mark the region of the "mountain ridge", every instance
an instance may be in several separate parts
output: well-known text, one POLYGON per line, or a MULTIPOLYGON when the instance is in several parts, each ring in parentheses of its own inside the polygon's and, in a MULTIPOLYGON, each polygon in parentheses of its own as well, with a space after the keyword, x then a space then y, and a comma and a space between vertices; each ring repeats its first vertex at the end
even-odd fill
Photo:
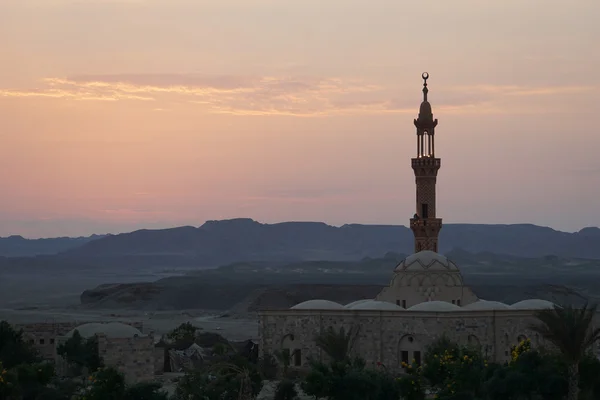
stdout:
MULTIPOLYGON (((169 254, 204 259, 208 262, 220 265, 238 261, 355 260, 365 257, 378 257, 390 251, 411 254, 413 250, 413 235, 408 227, 400 225, 375 225, 347 224, 337 227, 320 222, 288 222, 265 224, 246 218, 218 221, 208 221, 199 227, 186 226, 159 230, 142 230, 105 237, 59 253, 65 257, 121 256, 158 255, 169 254)), ((550 255, 600 259, 600 228, 584 228, 578 232, 570 233, 530 224, 445 224, 440 233, 440 254, 458 248, 471 252, 486 252, 528 257, 538 257, 550 255)))
MULTIPOLYGON (((141 263, 152 258, 163 258, 167 264, 170 258, 186 263, 213 266, 243 261, 272 261, 285 262, 319 260, 344 261, 359 260, 365 257, 378 257, 389 252, 411 254, 413 250, 413 235, 408 227, 401 225, 368 225, 352 223, 339 226, 334 226, 319 222, 283 222, 271 224, 261 223, 249 218, 239 218, 226 220, 209 220, 197 228, 191 225, 161 229, 142 229, 126 233, 70 238, 25 239, 19 236, 0 238, 0 256, 7 257, 55 256, 61 258, 90 259, 104 259, 109 262, 117 258, 134 258, 141 263)), ((445 224, 440 233, 440 253, 446 253, 456 248, 475 253, 486 252, 526 257, 558 256, 600 259, 600 229, 596 227, 586 227, 577 232, 570 233, 532 224, 445 224)))

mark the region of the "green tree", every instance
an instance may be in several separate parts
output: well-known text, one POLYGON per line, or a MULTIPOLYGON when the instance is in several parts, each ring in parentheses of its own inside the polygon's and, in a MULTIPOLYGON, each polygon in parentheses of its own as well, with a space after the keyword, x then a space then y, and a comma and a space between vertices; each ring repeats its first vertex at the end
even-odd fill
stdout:
POLYGON ((297 400, 298 393, 296 389, 295 382, 289 379, 284 379, 279 382, 276 388, 275 394, 273 400, 297 400))
POLYGON ((272 380, 276 378, 278 371, 278 367, 276 359, 273 355, 269 353, 265 353, 262 358, 259 359, 258 362, 259 371, 264 378, 268 380, 272 380))
POLYGON ((369 369, 365 368, 365 362, 361 358, 352 360, 334 361, 328 364, 316 361, 311 361, 311 369, 305 379, 301 384, 303 391, 307 394, 316 398, 326 398, 330 400, 398 400, 400 393, 399 388, 393 376, 383 370, 369 369))
POLYGON ((281 371, 281 375, 284 379, 289 377, 289 368, 291 364, 292 360, 295 355, 299 350, 295 350, 292 352, 289 351, 289 349, 284 349, 275 352, 275 356, 277 360, 279 365, 282 367, 281 371))
POLYGON ((567 365, 568 387, 568 400, 578 400, 579 394, 579 366, 588 351, 596 341, 600 339, 600 328, 592 328, 592 322, 597 310, 597 305, 590 305, 586 303, 582 308, 576 308, 570 305, 561 307, 556 305, 551 309, 538 310, 535 315, 540 322, 531 326, 532 330, 538 333, 547 341, 555 346, 560 352, 567 365))
POLYGON ((425 354, 425 363, 421 370, 423 376, 440 399, 478 399, 482 397, 482 383, 487 375, 488 364, 479 350, 466 346, 460 346, 449 341, 445 338, 441 338, 432 344, 425 354))
POLYGON ((81 375, 84 368, 87 368, 88 372, 93 372, 99 369, 102 365, 102 361, 99 355, 98 348, 98 342, 96 336, 86 339, 81 336, 78 330, 75 330, 72 336, 68 340, 57 347, 57 354, 63 357, 69 364, 72 368, 75 375, 81 375))
POLYGON ((16 376, 13 372, 8 370, 4 368, 3 364, 0 360, 0 400, 8 399, 15 395, 18 391, 18 386, 16 382, 17 380, 16 376))
POLYGON ((40 360, 35 350, 32 346, 25 342, 22 330, 16 331, 7 321, 0 321, 0 361, 7 370, 17 365, 24 363, 36 362, 40 360))
POLYGON ((150 382, 148 383, 140 383, 127 387, 124 395, 123 400, 168 400, 168 394, 161 390, 162 386, 160 383, 154 382, 150 382))
POLYGON ((204 400, 208 399, 231 400, 249 400, 255 398, 262 388, 263 383, 261 375, 258 371, 257 366, 248 362, 242 358, 237 358, 235 362, 223 363, 218 364, 209 368, 190 371, 181 379, 176 389, 175 395, 175 399, 180 400, 204 400))
POLYGON ((39 398, 41 394, 46 392, 47 387, 51 382, 55 375, 54 367, 51 363, 43 362, 42 363, 26 364, 21 364, 13 368, 15 383, 17 387, 16 390, 22 400, 35 400, 39 398))
POLYGON ((558 355, 532 350, 522 351, 517 358, 503 366, 495 366, 483 385, 485 392, 490 400, 521 400, 526 399, 535 400, 539 399, 548 400, 561 400, 566 396, 568 389, 568 383, 566 377, 566 365, 558 355))
POLYGON ((88 384, 84 391, 82 398, 86 400, 123 400, 126 392, 126 388, 124 376, 120 372, 113 368, 102 368, 93 373, 88 379, 88 384))
POLYGON ((186 322, 181 324, 167 335, 168 338, 176 342, 183 341, 194 341, 196 337, 196 334, 199 328, 194 326, 190 322, 186 322))
POLYGON ((580 387, 581 391, 580 396, 580 400, 593 400, 600 399, 600 376, 600 360, 592 355, 588 354, 580 363, 579 369, 580 373, 580 387))
POLYGON ((357 339, 358 333, 358 329, 350 328, 347 332, 343 326, 337 331, 332 327, 328 327, 328 329, 315 337, 316 346, 329 356, 332 362, 340 362, 348 359, 357 339))

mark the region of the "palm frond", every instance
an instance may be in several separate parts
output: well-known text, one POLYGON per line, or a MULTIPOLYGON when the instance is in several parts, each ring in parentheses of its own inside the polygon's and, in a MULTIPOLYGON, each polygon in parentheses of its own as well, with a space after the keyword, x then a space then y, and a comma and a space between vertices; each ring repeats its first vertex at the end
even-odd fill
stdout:
POLYGON ((346 330, 343 326, 337 332, 333 327, 329 327, 326 331, 316 336, 315 339, 316 346, 322 350, 326 354, 334 361, 342 361, 347 359, 354 347, 359 330, 355 328, 349 329, 347 333, 346 330))
POLYGON ((555 346, 563 355, 566 361, 573 363, 578 363, 587 351, 600 336, 600 331, 592 327, 594 317, 597 309, 597 305, 590 305, 587 303, 580 308, 576 308, 571 305, 560 306, 556 306, 552 309, 539 310, 535 314, 539 322, 538 324, 534 324, 529 328, 537 333, 547 341, 555 346))

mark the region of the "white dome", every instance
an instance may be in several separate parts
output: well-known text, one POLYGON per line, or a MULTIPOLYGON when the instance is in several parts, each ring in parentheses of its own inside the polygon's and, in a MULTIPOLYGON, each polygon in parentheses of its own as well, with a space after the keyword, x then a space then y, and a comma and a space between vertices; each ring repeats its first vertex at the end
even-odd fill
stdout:
POLYGON ((551 302, 545 300, 539 299, 527 299, 529 300, 524 300, 516 303, 510 306, 511 309, 520 310, 530 310, 549 309, 553 309, 555 305, 551 302))
POLYGON ((313 310, 334 309, 345 309, 341 304, 327 300, 314 299, 310 300, 295 305, 290 309, 305 310, 313 310))
POLYGON ((409 311, 426 311, 437 312, 456 311, 460 311, 462 307, 443 301, 430 301, 426 302, 420 303, 408 308, 409 311))
POLYGON ((483 300, 479 300, 475 302, 462 307, 465 310, 494 310, 509 309, 510 306, 501 302, 483 300))
POLYGON ((97 334, 101 334, 105 335, 109 338, 128 338, 145 336, 144 334, 134 327, 126 324, 115 322, 109 323, 89 323, 81 325, 70 331, 64 336, 71 337, 74 333, 76 329, 83 338, 90 338, 97 334))
POLYGON ((393 303, 382 301, 371 300, 362 302, 349 308, 355 310, 403 310, 405 309, 393 303))
POLYGON ((345 305, 344 308, 352 308, 357 305, 363 303, 370 301, 372 301, 372 299, 360 299, 362 300, 357 300, 352 302, 345 305))
POLYGON ((395 272, 442 271, 459 271, 458 266, 444 256, 435 252, 429 250, 425 250, 414 254, 408 257, 399 263, 395 269, 395 272))

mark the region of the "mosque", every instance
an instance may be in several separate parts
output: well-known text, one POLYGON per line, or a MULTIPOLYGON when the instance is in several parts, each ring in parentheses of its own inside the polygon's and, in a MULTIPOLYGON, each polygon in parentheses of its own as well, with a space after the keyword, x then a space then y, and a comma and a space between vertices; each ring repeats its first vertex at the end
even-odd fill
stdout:
POLYGON ((536 310, 554 307, 553 303, 538 299, 525 300, 511 305, 479 299, 471 289, 463 284, 461 272, 455 263, 438 253, 438 237, 443 221, 436 214, 436 181, 441 162, 435 151, 435 131, 439 122, 434 117, 428 100, 427 73, 423 73, 423 97, 418 116, 414 121, 417 139, 416 156, 410 160, 416 182, 416 212, 410 220, 410 227, 415 237, 415 253, 398 264, 394 270, 389 286, 383 288, 376 298, 371 300, 360 300, 344 305, 326 300, 313 299, 296 305, 287 310, 264 310, 259 313, 259 348, 266 354, 282 351, 292 354, 292 366, 299 367, 305 366, 309 358, 321 360, 324 356, 315 343, 315 336, 331 327, 355 332, 354 353, 370 363, 382 363, 392 370, 400 369, 401 363, 413 360, 420 364, 425 350, 432 341, 443 335, 459 343, 477 346, 490 360, 501 362, 509 360, 511 347, 529 337, 533 347, 542 345, 544 340, 528 328, 536 321, 534 314, 536 310))

